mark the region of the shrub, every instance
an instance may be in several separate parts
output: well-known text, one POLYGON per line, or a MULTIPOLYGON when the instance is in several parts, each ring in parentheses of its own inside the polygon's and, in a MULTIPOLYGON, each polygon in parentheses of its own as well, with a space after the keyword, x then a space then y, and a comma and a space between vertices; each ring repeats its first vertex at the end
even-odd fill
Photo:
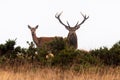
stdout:
POLYGON ((54 53, 60 53, 58 52, 62 50, 65 49, 66 45, 66 39, 64 39, 61 37, 62 38, 56 37, 53 41, 47 44, 46 46, 49 46, 50 49, 48 49, 54 53))
POLYGON ((99 49, 91 50, 90 52, 92 56, 96 57, 97 61, 98 59, 100 64, 108 65, 109 60, 108 59, 109 55, 108 57, 109 53, 109 51, 107 47, 102 47, 99 49))
POLYGON ((57 54, 55 56, 52 60, 51 63, 53 66, 59 66, 63 67, 67 66, 68 67, 72 66, 75 56, 76 58, 76 53, 74 52, 76 52, 74 48, 69 48, 71 47, 67 48, 64 48, 66 49, 62 50, 57 54))
POLYGON ((8 55, 6 54, 11 54, 13 52, 15 44, 16 44, 15 40, 10 40, 9 38, 8 42, 7 40, 5 44, 0 44, 0 47, 1 55, 5 54, 8 55))
POLYGON ((109 58, 111 63, 109 64, 116 65, 120 65, 120 41, 116 43, 115 43, 110 50, 109 56, 111 57, 109 58))
POLYGON ((107 47, 101 47, 101 48, 89 51, 90 52, 83 50, 77 50, 70 46, 67 46, 66 41, 66 39, 60 38, 55 38, 55 40, 47 44, 46 45, 46 46, 41 48, 36 48, 33 42, 28 42, 26 43, 30 46, 27 48, 21 48, 20 46, 14 47, 16 43, 16 41, 14 40, 9 40, 4 44, 0 44, 0 63, 11 63, 9 64, 18 63, 16 64, 22 63, 26 63, 24 62, 31 63, 35 63, 39 64, 43 66, 59 66, 63 68, 68 68, 72 67, 76 69, 77 71, 80 68, 84 67, 95 66, 103 65, 112 66, 116 66, 120 65, 120 42, 115 43, 109 50, 107 47), (47 54, 48 55, 53 53, 54 57, 46 58, 47 54), (46 48, 47 45, 50 48, 46 48))

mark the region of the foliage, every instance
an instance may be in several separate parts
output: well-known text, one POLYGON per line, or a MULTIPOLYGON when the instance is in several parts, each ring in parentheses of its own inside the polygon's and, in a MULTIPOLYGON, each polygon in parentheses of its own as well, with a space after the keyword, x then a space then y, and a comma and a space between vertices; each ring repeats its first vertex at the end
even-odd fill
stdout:
POLYGON ((64 39, 61 37, 55 37, 55 39, 51 42, 50 42, 46 45, 50 47, 50 51, 52 51, 52 52, 57 54, 58 53, 62 50, 66 48, 67 44, 66 46, 66 39, 64 39))
POLYGON ((92 56, 96 57, 96 59, 97 59, 99 63, 103 64, 107 64, 108 61, 109 63, 108 56, 109 52, 108 48, 104 47, 102 49, 102 47, 99 49, 91 50, 90 53, 92 56))
POLYGON ((11 53, 12 51, 13 49, 14 51, 14 45, 16 44, 15 41, 16 40, 10 40, 9 38, 8 42, 7 40, 5 44, 0 44, 0 54, 3 55, 1 54, 11 53))
POLYGON ((28 42, 26 43, 30 46, 27 48, 22 48, 19 46, 15 47, 16 41, 17 40, 9 40, 4 44, 0 44, 0 64, 4 64, 17 65, 28 63, 36 64, 42 66, 47 66, 51 67, 54 66, 58 66, 63 68, 67 68, 68 69, 72 67, 73 69, 78 70, 82 69, 83 67, 96 66, 104 66, 102 65, 111 66, 116 66, 120 65, 120 42, 115 43, 109 50, 107 47, 101 47, 101 48, 89 51, 81 50, 77 50, 72 47, 66 45, 66 39, 60 38, 56 38, 54 41, 47 44, 45 45, 50 47, 49 48, 49 49, 45 47, 40 48, 36 48, 34 43, 32 42, 28 42))
POLYGON ((66 48, 63 50, 62 50, 56 55, 55 56, 53 59, 52 64, 54 65, 58 65, 62 66, 67 65, 71 65, 72 64, 74 59, 76 55, 75 51, 76 53, 75 49, 74 49, 70 47, 71 48, 66 48))
POLYGON ((98 58, 98 61, 99 59, 101 63, 105 65, 111 65, 115 66, 120 65, 120 42, 115 43, 112 47, 112 48, 109 49, 105 47, 99 49, 93 50, 90 51, 91 55, 92 55, 98 58))
POLYGON ((116 65, 120 65, 120 41, 116 43, 115 43, 110 50, 109 59, 111 59, 110 62, 111 60, 111 64, 116 65))

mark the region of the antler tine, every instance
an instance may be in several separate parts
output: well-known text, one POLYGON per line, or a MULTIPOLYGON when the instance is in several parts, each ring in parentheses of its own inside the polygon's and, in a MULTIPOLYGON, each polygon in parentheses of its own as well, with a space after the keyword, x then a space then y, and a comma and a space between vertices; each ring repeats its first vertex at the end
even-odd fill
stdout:
POLYGON ((81 12, 81 14, 84 18, 85 20, 89 18, 89 15, 87 18, 85 14, 84 16, 81 12))
POLYGON ((85 15, 84 16, 81 12, 81 14, 84 18, 82 22, 78 24, 78 22, 76 25, 76 29, 80 28, 80 24, 81 25, 90 17, 85 15))
POLYGON ((60 16, 63 12, 62 10, 62 12, 58 14, 57 12, 55 16, 58 20, 60 16))
POLYGON ((79 21, 78 21, 75 26, 78 26, 79 21))
POLYGON ((90 17, 88 16, 86 19, 88 19, 90 17))
POLYGON ((84 17, 83 13, 81 12, 80 12, 83 17, 84 17))
POLYGON ((70 26, 69 22, 67 21, 68 26, 70 26))
POLYGON ((59 17, 63 12, 62 10, 61 13, 60 12, 59 17))
POLYGON ((58 14, 57 12, 55 16, 59 21, 59 22, 67 28, 68 28, 69 24, 67 21, 68 26, 61 21, 60 17, 63 12, 62 10, 62 12, 58 14))
POLYGON ((55 15, 56 19, 58 17, 58 13, 56 13, 55 15))

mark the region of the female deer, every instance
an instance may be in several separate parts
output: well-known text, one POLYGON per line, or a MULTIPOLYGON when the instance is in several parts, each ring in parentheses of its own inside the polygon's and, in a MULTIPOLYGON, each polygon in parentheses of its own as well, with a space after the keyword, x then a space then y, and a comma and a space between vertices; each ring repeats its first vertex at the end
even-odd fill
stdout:
POLYGON ((36 27, 32 27, 28 25, 28 27, 31 31, 32 36, 34 43, 35 41, 36 46, 41 48, 42 47, 47 43, 48 43, 54 40, 56 38, 54 37, 37 37, 36 34, 36 29, 38 28, 38 24, 36 27))

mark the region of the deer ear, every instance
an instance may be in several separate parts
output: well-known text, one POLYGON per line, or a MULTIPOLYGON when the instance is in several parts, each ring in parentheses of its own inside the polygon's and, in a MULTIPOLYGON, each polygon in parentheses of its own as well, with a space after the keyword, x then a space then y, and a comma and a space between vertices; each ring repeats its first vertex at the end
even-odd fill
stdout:
POLYGON ((39 25, 38 24, 35 28, 37 29, 39 25))
POLYGON ((28 28, 31 29, 31 28, 28 24, 28 28))

